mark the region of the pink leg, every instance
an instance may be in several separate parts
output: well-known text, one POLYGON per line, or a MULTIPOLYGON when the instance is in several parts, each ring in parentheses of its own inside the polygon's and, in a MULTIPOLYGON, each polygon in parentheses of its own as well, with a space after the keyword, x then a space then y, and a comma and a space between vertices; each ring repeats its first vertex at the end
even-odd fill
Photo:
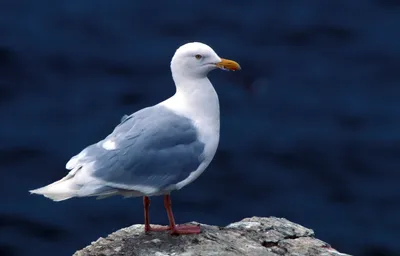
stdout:
POLYGON ((164 205, 166 209, 168 216, 171 233, 171 235, 188 234, 198 234, 202 231, 200 231, 200 226, 198 225, 185 225, 179 226, 181 225, 176 225, 175 222, 171 206, 171 199, 169 194, 164 196, 164 205))
POLYGON ((150 226, 149 215, 149 211, 150 201, 149 197, 145 196, 143 198, 144 210, 144 214, 145 226, 144 228, 145 232, 154 231, 165 231, 170 229, 170 227, 152 227, 150 226))

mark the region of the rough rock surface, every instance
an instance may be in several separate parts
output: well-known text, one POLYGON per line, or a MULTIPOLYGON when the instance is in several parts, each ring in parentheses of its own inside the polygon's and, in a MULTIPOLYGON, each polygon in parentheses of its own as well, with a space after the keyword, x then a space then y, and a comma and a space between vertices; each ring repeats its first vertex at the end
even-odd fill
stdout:
POLYGON ((304 255, 311 256, 316 255, 331 256, 343 256, 348 254, 340 253, 334 249, 327 243, 315 238, 313 230, 306 228, 282 218, 277 218, 273 217, 267 218, 251 217, 231 224, 225 227, 220 227, 201 224, 202 233, 198 235, 170 236, 167 232, 154 232, 146 234, 143 231, 143 225, 134 225, 120 230, 111 234, 105 238, 101 238, 85 248, 77 252, 72 256, 109 256, 113 255, 136 256, 147 256, 151 255, 160 256, 209 256, 213 255, 226 256, 250 255, 255 256, 274 256, 283 255, 300 256, 304 255))

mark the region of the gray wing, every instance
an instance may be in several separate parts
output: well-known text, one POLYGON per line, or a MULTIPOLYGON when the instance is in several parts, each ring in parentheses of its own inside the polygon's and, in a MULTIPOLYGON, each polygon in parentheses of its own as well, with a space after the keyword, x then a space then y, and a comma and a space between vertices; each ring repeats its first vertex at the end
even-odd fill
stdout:
POLYGON ((71 169, 75 173, 81 170, 93 177, 104 182, 104 185, 120 189, 136 190, 143 193, 158 192, 187 178, 191 172, 195 171, 203 161, 204 143, 198 140, 197 131, 190 119, 180 116, 160 105, 143 109, 129 116, 124 116, 120 123, 111 134, 101 141, 86 148, 79 154, 73 157, 67 164, 67 169, 71 169), (104 143, 108 143, 109 147, 104 147, 104 143))

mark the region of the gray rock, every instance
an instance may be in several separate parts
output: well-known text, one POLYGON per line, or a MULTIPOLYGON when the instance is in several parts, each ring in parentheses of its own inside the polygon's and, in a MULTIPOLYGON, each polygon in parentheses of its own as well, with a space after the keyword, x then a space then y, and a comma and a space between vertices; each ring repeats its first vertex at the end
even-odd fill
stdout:
MULTIPOLYGON (((278 218, 272 217, 268 218, 252 217, 231 224, 225 227, 220 227, 201 224, 202 233, 198 235, 191 235, 171 236, 166 232, 153 232, 145 234, 143 225, 134 225, 120 230, 111 234, 105 238, 101 238, 85 248, 77 252, 72 256, 114 256, 118 255, 131 256, 210 256, 216 255, 221 256, 250 256, 277 256, 281 255, 300 256, 311 256, 315 255, 328 256, 348 256, 348 254, 341 253, 332 248, 329 244, 315 238, 313 230, 306 228, 282 218, 278 218)), ((195 222, 189 224, 200 224, 195 222)))

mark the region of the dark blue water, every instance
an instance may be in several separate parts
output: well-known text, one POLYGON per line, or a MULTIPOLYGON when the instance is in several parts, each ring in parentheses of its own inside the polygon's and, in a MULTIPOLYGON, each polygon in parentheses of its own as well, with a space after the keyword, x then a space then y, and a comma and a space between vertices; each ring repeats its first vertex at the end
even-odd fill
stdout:
MULTIPOLYGON (((142 199, 124 199, 117 197, 103 200, 77 199, 56 203, 42 197, 29 195, 28 190, 53 182, 66 174, 65 163, 88 144, 96 142, 108 134, 124 115, 161 101, 175 93, 168 65, 177 46, 190 41, 202 41, 213 47, 220 56, 238 61, 244 69, 239 73, 214 71, 210 76, 218 92, 221 103, 221 143, 215 158, 208 170, 194 183, 173 195, 173 204, 177 222, 197 221, 212 224, 223 225, 254 215, 284 217, 315 230, 317 237, 328 242, 339 251, 360 255, 399 255, 400 203, 400 2, 393 0, 346 0, 324 1, 319 0, 199 1, 123 1, 77 0, 41 1, 1 0, 0 8, 0 255, 69 255, 98 238, 128 225, 143 223, 142 199), (253 94, 245 90, 252 85, 253 94)), ((151 206, 152 223, 167 223, 161 199, 154 199, 151 206)))

